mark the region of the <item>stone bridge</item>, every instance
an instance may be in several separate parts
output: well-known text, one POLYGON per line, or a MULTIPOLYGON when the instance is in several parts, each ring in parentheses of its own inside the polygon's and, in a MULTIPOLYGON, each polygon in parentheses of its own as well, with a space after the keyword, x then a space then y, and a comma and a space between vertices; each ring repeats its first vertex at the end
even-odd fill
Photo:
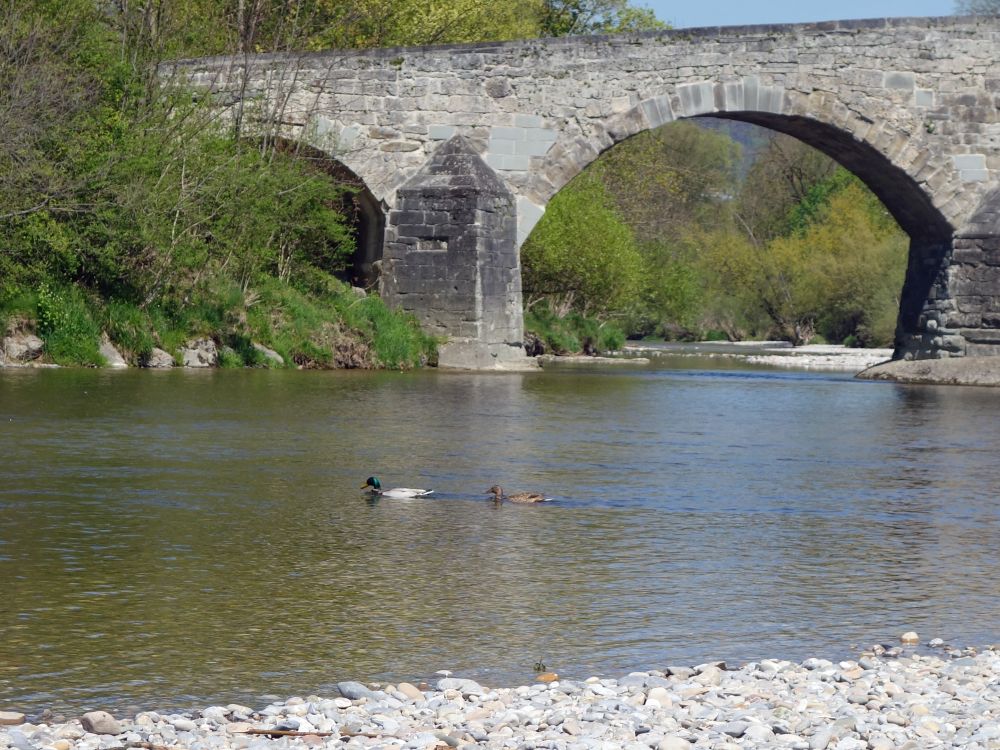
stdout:
POLYGON ((516 364, 523 358, 519 248, 554 194, 602 152, 634 134, 683 118, 710 116, 746 121, 792 135, 821 150, 855 173, 876 193, 912 240, 895 342, 897 358, 1000 355, 1000 18, 910 18, 702 29, 468 45, 214 58, 171 63, 162 72, 212 90, 214 103, 251 121, 277 120, 284 136, 302 139, 339 160, 366 186, 364 262, 381 261, 381 291, 389 303, 415 313, 428 331, 450 337, 440 364, 481 368, 516 364))

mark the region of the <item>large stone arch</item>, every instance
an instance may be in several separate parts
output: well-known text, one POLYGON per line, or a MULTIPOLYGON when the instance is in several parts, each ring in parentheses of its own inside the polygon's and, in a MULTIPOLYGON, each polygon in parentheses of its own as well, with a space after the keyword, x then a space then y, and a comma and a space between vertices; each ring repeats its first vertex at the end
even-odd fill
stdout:
MULTIPOLYGON (((776 86, 763 86, 756 77, 727 82, 684 84, 672 93, 646 98, 627 111, 613 115, 586 136, 556 143, 548 154, 550 159, 536 180, 534 195, 546 201, 606 150, 635 135, 679 120, 710 117, 746 122, 792 136, 825 153, 861 179, 882 202, 911 239, 908 263, 901 300, 895 345, 896 357, 935 357, 966 353, 969 347, 955 329, 956 320, 946 321, 950 307, 941 303, 949 297, 948 284, 955 228, 945 211, 956 213, 960 206, 953 198, 962 188, 960 173, 953 169, 952 161, 921 146, 919 132, 928 126, 915 126, 908 113, 877 123, 857 114, 827 91, 808 97, 776 86)), ((541 217, 545 205, 532 204, 533 216, 541 217)), ((527 233, 522 231, 519 241, 526 239, 527 233)), ((980 345, 975 353, 986 353, 980 345)))

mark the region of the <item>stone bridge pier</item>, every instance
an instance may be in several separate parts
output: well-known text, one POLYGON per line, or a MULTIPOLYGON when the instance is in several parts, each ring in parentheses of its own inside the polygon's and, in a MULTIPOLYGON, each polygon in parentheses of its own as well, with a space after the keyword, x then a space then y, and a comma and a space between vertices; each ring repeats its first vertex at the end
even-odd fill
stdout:
POLYGON ((1000 30, 1000 19, 948 17, 835 21, 810 24, 691 29, 628 35, 400 49, 247 56, 182 61, 162 66, 161 75, 210 91, 212 106, 279 121, 284 137, 300 139, 332 156, 359 178, 384 216, 369 217, 368 225, 385 231, 378 262, 378 239, 367 242, 364 263, 381 265, 381 290, 388 303, 413 313, 429 331, 447 338, 441 365, 484 369, 523 365, 519 248, 554 194, 601 153, 633 135, 681 119, 714 116, 750 122, 792 135, 828 154, 865 181, 912 239, 894 346, 897 359, 1000 355, 1000 30))

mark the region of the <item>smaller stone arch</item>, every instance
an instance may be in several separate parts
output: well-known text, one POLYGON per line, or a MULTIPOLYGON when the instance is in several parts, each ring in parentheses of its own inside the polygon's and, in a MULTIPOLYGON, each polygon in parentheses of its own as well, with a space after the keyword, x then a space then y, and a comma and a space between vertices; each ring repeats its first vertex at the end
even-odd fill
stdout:
POLYGON ((345 164, 325 150, 294 139, 279 138, 276 142, 277 147, 282 151, 313 163, 339 183, 349 188, 349 192, 343 196, 339 209, 352 225, 355 242, 355 250, 351 265, 346 274, 352 285, 368 289, 376 287, 379 280, 379 271, 383 253, 386 213, 382 203, 375 197, 363 179, 345 164))

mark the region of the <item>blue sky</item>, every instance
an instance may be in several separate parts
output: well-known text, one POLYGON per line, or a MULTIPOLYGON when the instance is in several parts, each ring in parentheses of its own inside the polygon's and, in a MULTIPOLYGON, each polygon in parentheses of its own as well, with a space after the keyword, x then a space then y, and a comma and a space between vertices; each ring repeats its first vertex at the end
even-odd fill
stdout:
POLYGON ((954 12, 954 0, 840 0, 836 2, 809 2, 804 0, 684 0, 637 0, 633 4, 651 7, 659 18, 679 28, 687 27, 775 23, 792 23, 829 20, 907 16, 936 16, 949 15, 954 12))

